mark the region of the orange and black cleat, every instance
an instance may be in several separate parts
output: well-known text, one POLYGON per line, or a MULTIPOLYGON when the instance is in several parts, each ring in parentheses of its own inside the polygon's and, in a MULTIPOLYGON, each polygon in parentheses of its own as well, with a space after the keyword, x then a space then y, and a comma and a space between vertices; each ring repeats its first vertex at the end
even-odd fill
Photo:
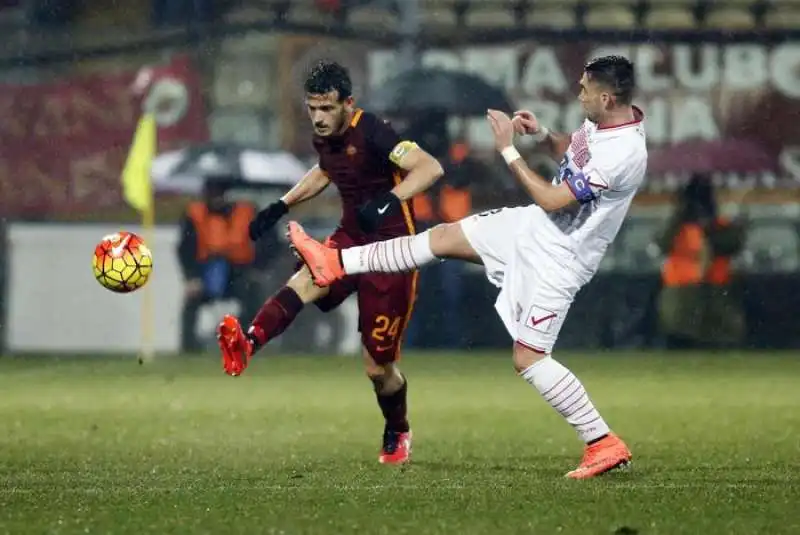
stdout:
POLYGON ((613 433, 609 433, 608 435, 596 442, 586 446, 583 458, 579 466, 566 474, 566 477, 574 479, 587 479, 601 475, 616 469, 625 469, 630 466, 632 455, 625 443, 613 433))
POLYGON ((298 257, 309 269, 316 285, 322 287, 326 287, 343 278, 345 274, 338 250, 326 246, 307 235, 299 223, 293 221, 288 224, 288 237, 292 247, 298 257))
POLYGON ((230 315, 225 315, 222 320, 217 329, 217 338, 219 346, 221 350, 223 366, 225 373, 232 376, 239 376, 246 369, 253 354, 253 344, 246 336, 237 318, 230 315))
POLYGON ((408 463, 410 459, 412 448, 411 444, 412 434, 410 430, 407 432, 400 432, 385 430, 383 438, 383 444, 379 458, 380 464, 402 465, 408 463))

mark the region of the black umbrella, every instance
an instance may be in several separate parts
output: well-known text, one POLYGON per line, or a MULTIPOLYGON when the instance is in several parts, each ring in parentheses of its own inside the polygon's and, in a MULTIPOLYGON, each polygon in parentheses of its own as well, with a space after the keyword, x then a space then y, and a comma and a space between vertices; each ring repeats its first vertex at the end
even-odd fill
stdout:
POLYGON ((155 190, 188 193, 198 193, 206 181, 217 180, 253 186, 293 186, 308 170, 295 156, 287 152, 269 152, 223 144, 208 144, 165 153, 155 158, 151 168, 151 176, 155 190))
POLYGON ((401 116, 405 114, 424 112, 435 110, 449 115, 462 116, 473 116, 482 115, 490 108, 510 111, 514 109, 510 101, 504 91, 490 84, 478 76, 463 72, 457 72, 440 69, 421 68, 407 71, 391 79, 375 90, 367 101, 366 108, 377 113, 401 116))

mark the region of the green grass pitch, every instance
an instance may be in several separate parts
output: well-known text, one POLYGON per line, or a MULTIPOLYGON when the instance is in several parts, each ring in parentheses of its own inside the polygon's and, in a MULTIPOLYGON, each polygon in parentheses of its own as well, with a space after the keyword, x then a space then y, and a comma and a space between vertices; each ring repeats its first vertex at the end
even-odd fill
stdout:
POLYGON ((357 358, 262 357, 237 380, 224 375, 216 357, 163 359, 140 367, 134 359, 0 358, 0 534, 165 534, 169 533, 242 534, 614 534, 800 534, 800 446, 800 358, 787 354, 670 355, 666 354, 562 354, 558 356, 580 376, 601 411, 634 452, 634 470, 584 482, 565 480, 562 475, 579 461, 582 447, 571 429, 512 370, 508 355, 475 353, 406 355, 402 367, 409 377, 411 418, 415 434, 414 463, 404 471, 377 464, 382 419, 357 358))

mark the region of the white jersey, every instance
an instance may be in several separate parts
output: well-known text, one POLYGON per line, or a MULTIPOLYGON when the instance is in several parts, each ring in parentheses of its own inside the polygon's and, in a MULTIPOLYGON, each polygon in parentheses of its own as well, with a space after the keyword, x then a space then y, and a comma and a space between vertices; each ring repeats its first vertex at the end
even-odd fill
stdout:
POLYGON ((567 183, 579 202, 557 212, 548 213, 535 205, 492 210, 466 218, 460 223, 465 236, 482 261, 488 279, 501 289, 494 306, 513 340, 537 351, 549 353, 552 349, 574 297, 596 272, 606 250, 619 231, 634 196, 644 179, 647 155, 641 110, 635 109, 637 120, 629 124, 607 129, 599 128, 588 120, 572 136, 569 148, 553 181, 554 186, 567 183))
POLYGON ((553 180, 554 186, 566 182, 578 199, 579 203, 547 215, 551 223, 538 228, 535 236, 543 248, 584 283, 596 272, 608 246, 614 240, 625 218, 634 196, 644 180, 647 162, 647 152, 644 128, 640 110, 635 109, 637 121, 611 128, 600 128, 588 120, 572 135, 570 145, 553 180))

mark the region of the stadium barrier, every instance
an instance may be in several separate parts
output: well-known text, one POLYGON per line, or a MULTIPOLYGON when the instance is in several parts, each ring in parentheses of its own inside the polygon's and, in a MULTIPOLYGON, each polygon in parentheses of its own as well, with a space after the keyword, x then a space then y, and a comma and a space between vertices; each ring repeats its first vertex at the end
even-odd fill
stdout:
POLYGON ((8 292, 7 277, 7 264, 8 258, 7 249, 7 225, 5 220, 0 217, 0 356, 5 349, 7 317, 8 312, 7 299, 8 292))
MULTIPOLYGON (((86 353, 108 354, 136 352, 140 347, 141 293, 118 295, 103 289, 93 278, 90 259, 94 245, 102 236, 117 229, 104 224, 11 224, 7 225, 6 255, 0 250, 6 281, 3 303, 5 346, 9 352, 86 353)), ((564 325, 559 348, 581 349, 658 347, 661 343, 655 320, 655 299, 660 284, 658 270, 635 271, 605 268, 580 292, 564 325)), ((746 346, 761 348, 800 348, 800 320, 794 312, 794 291, 800 284, 798 271, 750 272, 740 273, 738 283, 747 320, 746 346)), ((158 226, 151 244, 155 266, 151 284, 155 298, 155 350, 160 353, 178 353, 183 284, 175 252, 178 228, 174 226, 158 226)), ((352 299, 333 314, 323 314, 310 306, 273 346, 276 351, 322 354, 358 354, 357 305, 352 299)), ((462 347, 508 348, 509 338, 493 309, 496 289, 487 283, 482 272, 476 268, 463 274, 462 347)), ((440 326, 451 318, 453 313, 440 307, 439 288, 429 286, 414 311, 424 326, 417 347, 446 347, 454 342, 446 339, 440 326)), ((293 259, 288 253, 269 278, 271 284, 259 290, 266 296, 291 273, 293 259)), ((205 324, 210 339, 214 321, 231 306, 224 303, 209 309, 205 324)))

